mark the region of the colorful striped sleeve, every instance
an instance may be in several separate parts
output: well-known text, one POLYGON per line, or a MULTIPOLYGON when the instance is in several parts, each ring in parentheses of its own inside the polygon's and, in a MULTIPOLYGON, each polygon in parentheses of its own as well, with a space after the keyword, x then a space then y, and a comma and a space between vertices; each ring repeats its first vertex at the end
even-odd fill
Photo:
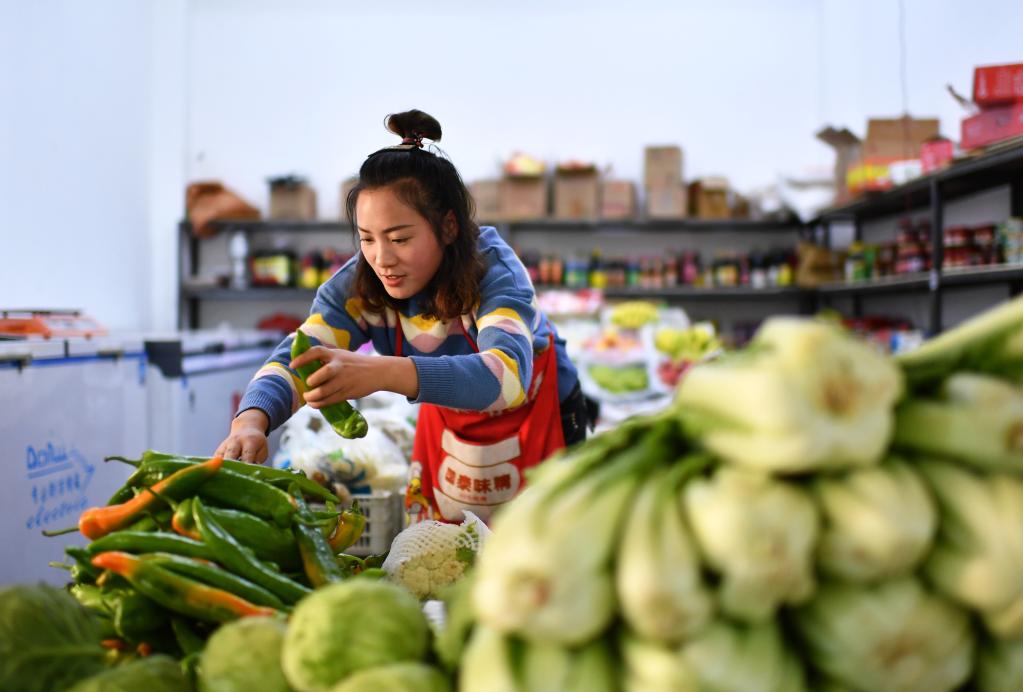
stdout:
POLYGON ((430 403, 463 410, 498 411, 516 407, 524 403, 533 368, 533 335, 540 316, 537 308, 534 291, 523 266, 509 247, 490 248, 485 254, 488 269, 481 286, 481 301, 476 318, 478 354, 433 357, 427 356, 410 356, 416 365, 419 381, 419 396, 416 403, 430 403))
MULTIPOLYGON (((313 344, 355 350, 369 339, 368 327, 361 309, 361 301, 350 297, 349 289, 354 272, 354 260, 347 264, 318 289, 309 317, 299 328, 309 336, 313 344)), ((275 430, 304 404, 304 386, 296 373, 286 366, 291 360, 291 345, 295 334, 290 334, 280 342, 268 360, 257 372, 247 388, 238 408, 239 413, 250 408, 257 408, 265 412, 270 420, 270 430, 275 430)))

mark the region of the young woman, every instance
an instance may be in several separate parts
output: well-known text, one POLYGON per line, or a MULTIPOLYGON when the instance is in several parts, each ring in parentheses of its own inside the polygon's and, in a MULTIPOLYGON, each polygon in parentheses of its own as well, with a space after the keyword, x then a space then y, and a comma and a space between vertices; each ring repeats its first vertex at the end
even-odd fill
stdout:
POLYGON ((401 143, 370 154, 360 169, 358 185, 347 195, 346 210, 362 250, 318 290, 310 315, 301 328, 315 344, 307 353, 291 362, 289 335, 248 386, 229 434, 216 453, 259 463, 267 457, 267 435, 304 403, 316 408, 382 391, 401 393, 420 406, 409 487, 424 499, 422 517, 461 522, 464 508, 488 520, 494 508, 514 497, 524 484, 523 471, 562 447, 585 439, 587 414, 577 375, 553 326, 537 305, 534 289, 521 262, 493 228, 476 226, 471 196, 451 161, 423 149, 423 139, 441 140, 441 126, 430 115, 414 110, 387 117, 387 129, 401 137, 401 143), (303 386, 293 370, 314 359, 324 364, 303 386), (369 356, 351 352, 369 340, 379 355, 369 356))

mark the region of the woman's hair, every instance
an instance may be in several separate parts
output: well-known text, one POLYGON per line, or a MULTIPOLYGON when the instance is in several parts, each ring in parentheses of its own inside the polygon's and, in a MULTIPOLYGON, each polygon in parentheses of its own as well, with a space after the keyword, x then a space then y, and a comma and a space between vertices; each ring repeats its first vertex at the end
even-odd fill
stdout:
MULTIPOLYGON (((437 271, 423 291, 422 315, 448 320, 470 312, 479 304, 479 290, 485 267, 478 245, 479 229, 474 220, 475 209, 472 198, 455 167, 444 157, 422 149, 422 138, 439 141, 442 133, 438 121, 421 110, 410 111, 389 115, 386 120, 387 129, 402 137, 402 144, 382 149, 370 155, 360 167, 358 184, 349 192, 345 201, 346 216, 357 239, 356 202, 361 191, 390 188, 399 199, 428 220, 437 239, 443 247, 443 258, 437 271), (453 240, 445 245, 443 234, 443 222, 449 212, 453 214, 457 230, 453 240)), ((356 266, 355 291, 369 311, 380 312, 386 306, 397 310, 399 302, 390 296, 364 256, 360 255, 356 266)))

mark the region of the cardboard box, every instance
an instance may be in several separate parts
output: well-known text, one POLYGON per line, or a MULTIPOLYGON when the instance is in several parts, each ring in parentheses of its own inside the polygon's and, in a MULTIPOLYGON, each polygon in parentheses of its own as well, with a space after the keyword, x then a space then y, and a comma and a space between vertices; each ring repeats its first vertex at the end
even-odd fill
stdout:
POLYGON ((646 205, 647 217, 651 219, 679 219, 687 217, 687 195, 686 188, 681 184, 666 186, 655 187, 646 189, 646 205))
POLYGON ((575 169, 556 169, 554 184, 554 218, 568 220, 595 220, 600 212, 599 202, 600 184, 599 176, 595 167, 590 167, 575 169))
POLYGON ((346 211, 347 198, 350 191, 359 183, 359 177, 350 177, 341 182, 339 200, 339 217, 342 222, 347 222, 346 211))
POLYGON ((315 190, 309 186, 306 180, 293 176, 270 179, 270 203, 269 218, 284 220, 314 220, 316 216, 316 197, 315 190))
POLYGON ((863 158, 882 157, 896 160, 919 159, 920 148, 925 141, 939 136, 939 122, 937 118, 918 119, 907 117, 887 119, 875 118, 868 119, 867 135, 863 142, 861 154, 863 158))
POLYGON ((500 180, 484 180, 473 182, 470 186, 470 190, 475 206, 477 220, 488 221, 499 219, 501 214, 500 193, 500 180))
POLYGON ((501 220, 527 220, 538 219, 546 217, 548 212, 548 192, 546 180, 541 177, 516 177, 502 179, 499 186, 500 216, 501 220))
POLYGON ((1006 105, 1013 102, 1023 101, 1023 63, 976 67, 974 72, 973 89, 973 101, 983 107, 989 106, 1006 105))
POLYGON ((868 120, 867 135, 861 147, 861 158, 851 164, 846 174, 847 188, 852 195, 868 191, 880 191, 889 189, 919 175, 921 170, 920 155, 922 145, 929 140, 938 138, 939 122, 936 118, 918 119, 905 116, 901 118, 872 118, 868 120))
POLYGON ((719 177, 706 177, 692 183, 689 188, 690 212, 696 217, 702 219, 730 219, 729 190, 727 179, 719 177))
POLYGON ((645 148, 644 167, 644 185, 646 189, 659 188, 669 188, 681 184, 683 179, 682 170, 682 149, 677 146, 651 146, 645 148))
POLYGON ((961 138, 960 147, 965 150, 985 146, 999 141, 1017 136, 1023 135, 1023 102, 1008 106, 986 109, 979 113, 963 120, 961 126, 961 138))
POLYGON ((636 189, 633 182, 622 180, 603 181, 601 192, 600 218, 608 220, 630 220, 636 217, 636 189))

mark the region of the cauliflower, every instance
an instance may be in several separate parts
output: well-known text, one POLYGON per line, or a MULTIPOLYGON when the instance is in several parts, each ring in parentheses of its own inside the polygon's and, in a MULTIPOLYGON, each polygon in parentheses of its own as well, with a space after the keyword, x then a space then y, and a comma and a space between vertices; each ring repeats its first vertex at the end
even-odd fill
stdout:
POLYGON ((394 540, 387 558, 382 566, 391 581, 402 586, 421 600, 437 598, 440 590, 460 578, 473 563, 488 530, 478 518, 466 512, 467 518, 459 525, 449 524, 433 521, 420 522, 402 531, 394 540))

